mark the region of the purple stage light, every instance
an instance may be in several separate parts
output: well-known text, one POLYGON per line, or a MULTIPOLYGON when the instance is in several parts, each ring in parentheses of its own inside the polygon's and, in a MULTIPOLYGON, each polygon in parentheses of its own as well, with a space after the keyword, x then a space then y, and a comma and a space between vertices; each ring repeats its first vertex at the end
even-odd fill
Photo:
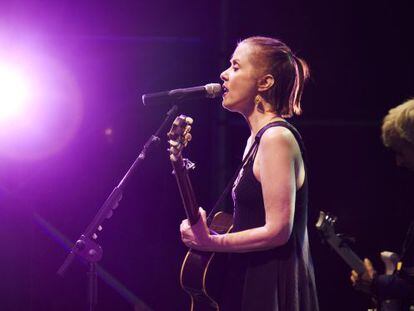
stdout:
POLYGON ((26 160, 41 159, 57 152, 66 146, 76 133, 82 120, 83 110, 81 92, 74 74, 69 70, 68 66, 64 66, 48 53, 40 49, 36 50, 31 47, 24 48, 20 46, 5 51, 0 49, 0 156, 20 160, 26 160))
POLYGON ((0 63, 0 124, 4 124, 6 122, 15 122, 24 109, 24 105, 27 104, 29 97, 30 90, 28 81, 24 77, 24 73, 17 68, 13 68, 7 64, 0 63))

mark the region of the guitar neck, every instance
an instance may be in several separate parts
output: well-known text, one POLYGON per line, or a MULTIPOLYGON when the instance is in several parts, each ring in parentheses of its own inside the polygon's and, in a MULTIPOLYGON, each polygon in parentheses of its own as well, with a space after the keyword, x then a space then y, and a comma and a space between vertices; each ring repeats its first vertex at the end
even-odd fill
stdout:
POLYGON ((179 190, 187 217, 191 224, 192 225, 198 222, 200 216, 197 203, 190 179, 188 173, 187 169, 183 160, 179 159, 176 161, 171 161, 179 190))
POLYGON ((355 254, 349 246, 344 242, 342 238, 341 238, 336 235, 334 235, 328 238, 327 237, 327 241, 331 246, 343 259, 349 266, 359 274, 364 273, 365 269, 363 261, 359 258, 359 256, 355 254))

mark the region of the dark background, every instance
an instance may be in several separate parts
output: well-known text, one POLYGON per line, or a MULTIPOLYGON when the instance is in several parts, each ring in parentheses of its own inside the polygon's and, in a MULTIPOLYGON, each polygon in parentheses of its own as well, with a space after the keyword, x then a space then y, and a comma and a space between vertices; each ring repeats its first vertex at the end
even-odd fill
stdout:
MULTIPOLYGON (((309 229, 321 310, 367 310, 370 300, 352 289, 349 280, 350 270, 336 254, 320 241, 314 226, 319 210, 329 211, 339 217, 337 230, 358 237, 354 249, 362 257, 371 257, 379 272, 383 270, 378 253, 383 250, 399 251, 408 224, 413 215, 413 176, 394 165, 393 155, 382 146, 380 138, 381 119, 389 109, 414 95, 413 26, 408 1, 263 1, 126 1, 2 1, 0 7, 1 27, 16 37, 30 36, 35 30, 38 44, 46 46, 74 73, 81 89, 85 114, 76 136, 64 149, 44 159, 25 161, 1 158, 0 165, 0 310, 86 310, 86 266, 76 261, 63 279, 55 275, 66 254, 64 239, 75 241, 93 218, 98 209, 132 163, 147 139, 160 124, 168 107, 143 107, 139 100, 143 93, 217 82, 238 40, 253 35, 265 35, 280 38, 309 63, 312 77, 306 88, 303 103, 304 115, 292 121, 301 131, 309 152, 310 202, 309 229), (108 126, 114 131, 110 137, 103 134, 108 126)), ((188 298, 179 287, 178 276, 181 261, 186 251, 179 238, 179 224, 184 215, 163 140, 132 178, 113 217, 105 223, 98 240, 105 252, 100 265, 110 275, 99 279, 99 310, 133 310, 133 304, 145 303, 151 310, 188 310, 188 298)), ((186 153, 198 166, 192 177, 200 206, 210 208, 239 163, 248 130, 241 117, 222 111, 219 99, 212 102, 206 100, 182 105, 180 110, 194 118, 193 139, 186 153)))

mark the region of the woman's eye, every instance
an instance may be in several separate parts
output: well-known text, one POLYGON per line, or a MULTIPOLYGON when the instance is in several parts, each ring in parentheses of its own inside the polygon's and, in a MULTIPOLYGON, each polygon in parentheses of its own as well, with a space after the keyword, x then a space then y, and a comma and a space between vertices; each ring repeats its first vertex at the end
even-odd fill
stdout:
POLYGON ((236 71, 239 69, 237 66, 233 66, 233 70, 236 71))

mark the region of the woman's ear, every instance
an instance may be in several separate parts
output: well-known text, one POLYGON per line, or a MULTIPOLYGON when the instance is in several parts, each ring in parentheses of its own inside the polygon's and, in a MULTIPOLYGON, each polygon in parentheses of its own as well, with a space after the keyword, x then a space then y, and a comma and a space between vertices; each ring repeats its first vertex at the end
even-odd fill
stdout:
POLYGON ((258 91, 262 92, 265 91, 269 90, 275 83, 275 79, 274 78, 271 74, 267 74, 259 79, 258 84, 258 91))

